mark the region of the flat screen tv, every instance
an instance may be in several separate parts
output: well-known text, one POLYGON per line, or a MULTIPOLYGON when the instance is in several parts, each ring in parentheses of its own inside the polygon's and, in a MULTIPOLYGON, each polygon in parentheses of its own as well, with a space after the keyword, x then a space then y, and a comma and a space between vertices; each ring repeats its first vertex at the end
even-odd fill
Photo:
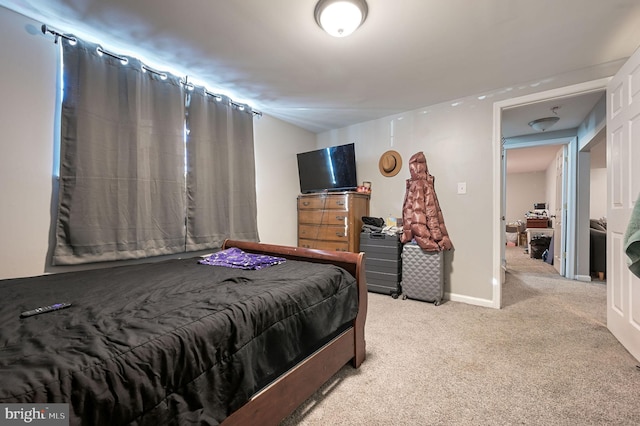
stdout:
POLYGON ((300 185, 300 189, 302 193, 309 193, 329 191, 340 191, 353 190, 358 186, 356 174, 355 148, 353 143, 296 154, 297 156, 300 185))

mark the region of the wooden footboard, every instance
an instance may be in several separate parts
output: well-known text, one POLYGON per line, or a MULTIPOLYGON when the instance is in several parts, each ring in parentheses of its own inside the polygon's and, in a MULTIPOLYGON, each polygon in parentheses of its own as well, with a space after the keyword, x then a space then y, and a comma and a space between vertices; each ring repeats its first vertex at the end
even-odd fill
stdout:
POLYGON ((355 277, 358 284, 359 307, 357 316, 351 327, 283 375, 226 419, 223 425, 243 425, 259 423, 263 425, 276 425, 292 412, 347 363, 351 361, 354 367, 358 368, 365 359, 365 344, 364 331, 367 309, 367 292, 364 265, 364 257, 363 253, 336 252, 231 240, 225 240, 222 249, 236 247, 246 252, 273 255, 293 260, 333 264, 341 267, 355 277))

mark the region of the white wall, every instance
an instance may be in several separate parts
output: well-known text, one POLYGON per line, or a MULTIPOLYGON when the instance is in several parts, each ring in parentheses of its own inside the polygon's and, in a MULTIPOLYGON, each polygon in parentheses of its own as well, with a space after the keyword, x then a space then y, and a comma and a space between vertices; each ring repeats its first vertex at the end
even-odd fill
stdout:
POLYGON ((316 142, 316 134, 263 114, 263 117, 254 121, 258 217, 259 238, 261 242, 286 245, 297 245, 297 196, 300 192, 296 153, 314 150, 316 142))
POLYGON ((411 155, 420 151, 425 153, 430 173, 435 177, 435 189, 449 234, 455 248, 445 256, 445 290, 452 299, 487 306, 492 298, 492 191, 491 187, 492 169, 492 105, 491 101, 481 102, 476 99, 454 106, 442 104, 318 134, 319 147, 352 142, 356 144, 357 169, 358 179, 372 181, 372 192, 370 210, 370 215, 385 217, 389 214, 400 216, 405 193, 406 181, 409 177, 408 163, 411 155), (378 164, 380 156, 389 149, 397 150, 403 157, 403 165, 399 174, 394 177, 383 177, 379 171, 378 164), (463 195, 457 194, 457 182, 467 182, 467 193, 463 195))
POLYGON ((590 201, 589 218, 599 219, 607 216, 607 188, 606 149, 606 139, 597 141, 596 145, 591 148, 590 152, 591 156, 590 183, 590 201))
POLYGON ((511 173, 507 175, 506 186, 506 209, 505 214, 506 223, 510 223, 519 220, 526 222, 525 214, 534 208, 534 203, 541 202, 547 202, 548 198, 546 192, 546 172, 530 172, 528 173, 511 173))
POLYGON ((0 84, 3 106, 0 116, 1 147, 0 164, 0 192, 2 199, 2 208, 0 212, 0 227, 3 235, 0 247, 0 278, 40 274, 45 270, 49 240, 52 185, 54 134, 54 114, 56 102, 57 54, 57 45, 39 33, 39 24, 0 7, 0 26, 3 30, 0 39, 0 84))
POLYGON ((596 169, 591 169, 590 200, 590 204, 589 217, 595 219, 599 219, 607 216, 607 210, 606 206, 607 194, 606 180, 607 172, 607 168, 600 168, 596 169))

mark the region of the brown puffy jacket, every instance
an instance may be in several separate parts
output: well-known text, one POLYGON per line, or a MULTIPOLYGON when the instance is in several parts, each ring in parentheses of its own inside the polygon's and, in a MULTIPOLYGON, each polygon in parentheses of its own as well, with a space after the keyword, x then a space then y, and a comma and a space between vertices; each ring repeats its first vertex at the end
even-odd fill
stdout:
POLYGON ((400 240, 405 244, 415 238, 418 245, 427 251, 436 251, 449 250, 453 247, 446 228, 434 187, 434 177, 429 174, 425 157, 423 152, 419 152, 410 157, 409 164, 411 178, 406 181, 406 193, 403 208, 403 233, 400 240))

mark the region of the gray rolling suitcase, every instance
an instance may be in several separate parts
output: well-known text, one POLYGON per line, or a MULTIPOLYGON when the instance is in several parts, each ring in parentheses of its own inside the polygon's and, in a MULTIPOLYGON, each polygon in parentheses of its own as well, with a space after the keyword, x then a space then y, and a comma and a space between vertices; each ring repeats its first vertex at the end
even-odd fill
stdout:
POLYGON ((402 254, 402 284, 403 298, 414 299, 433 303, 438 306, 442 301, 444 296, 443 273, 443 252, 427 252, 415 244, 404 244, 402 254))

